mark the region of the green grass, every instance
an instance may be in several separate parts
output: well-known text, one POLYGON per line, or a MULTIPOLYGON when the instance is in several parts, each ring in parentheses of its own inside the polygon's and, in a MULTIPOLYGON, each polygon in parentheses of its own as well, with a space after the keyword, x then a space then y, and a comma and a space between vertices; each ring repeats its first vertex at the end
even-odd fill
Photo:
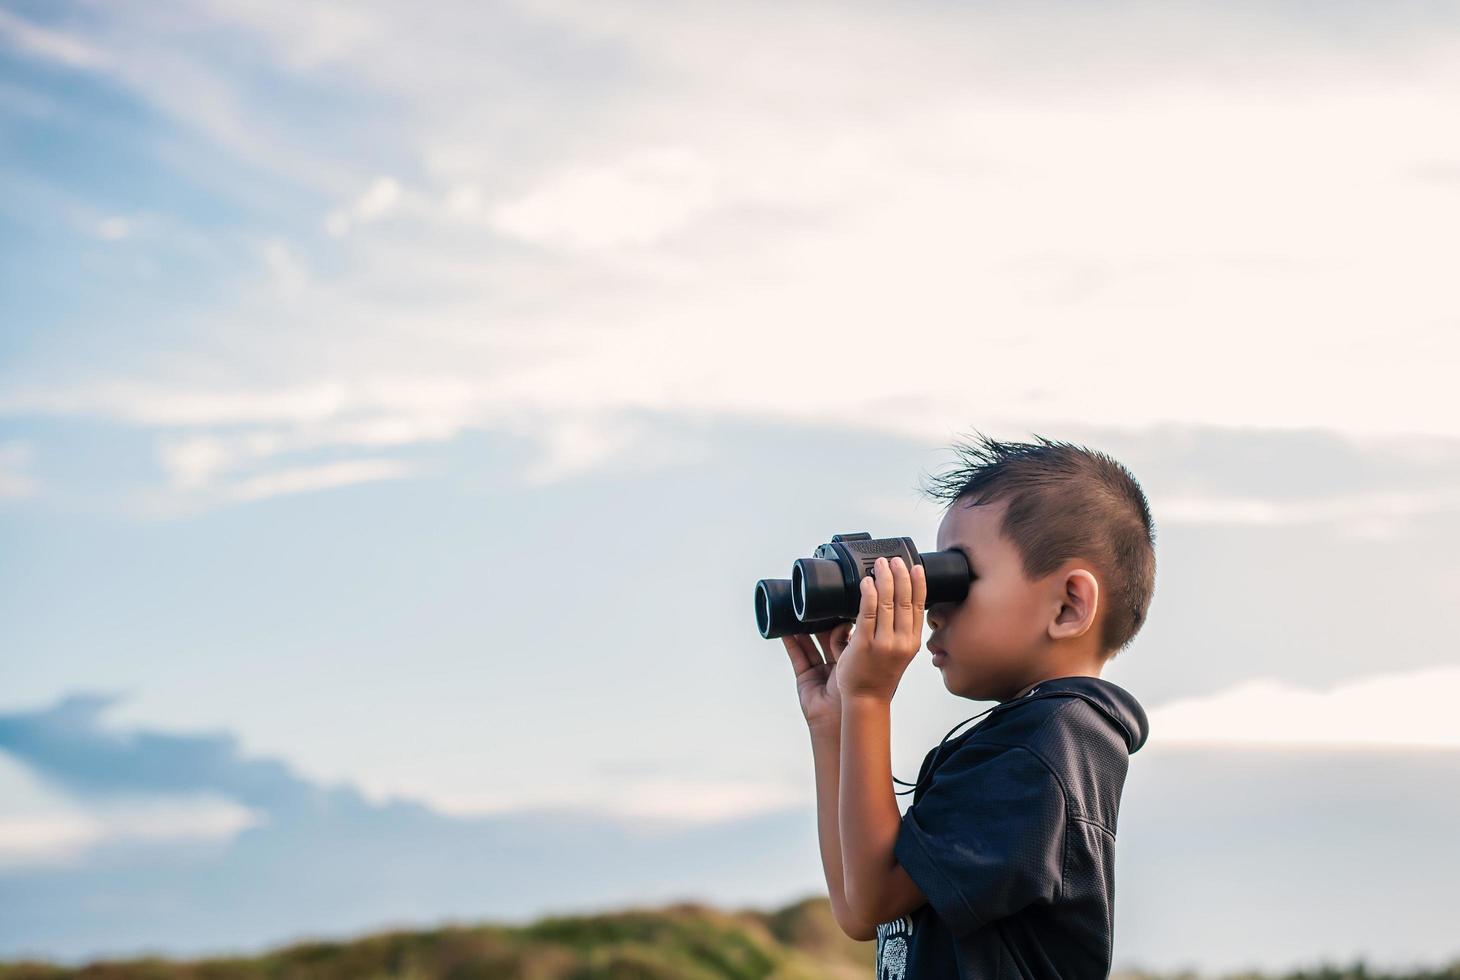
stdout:
POLYGON ((0 980, 722 980, 820 980, 871 976, 876 945, 848 940, 835 925, 826 899, 809 899, 768 914, 750 910, 731 913, 687 902, 660 909, 635 909, 600 915, 546 918, 522 927, 491 925, 375 934, 347 941, 298 943, 250 957, 179 960, 154 957, 95 962, 74 969, 32 962, 0 964, 0 980))
MULTIPOLYGON (((811 898, 767 913, 754 910, 726 911, 690 902, 655 909, 635 908, 609 914, 548 917, 518 928, 492 924, 378 933, 344 941, 303 941, 254 956, 182 960, 154 957, 95 962, 72 968, 32 962, 0 964, 0 980, 874 980, 875 943, 858 943, 847 938, 835 924, 826 898, 811 898)), ((1233 974, 1220 980, 1460 980, 1459 960, 1445 968, 1400 975, 1376 971, 1359 962, 1347 967, 1325 966, 1283 975, 1233 974)), ((1116 973, 1111 980, 1199 980, 1195 974, 1116 973)))

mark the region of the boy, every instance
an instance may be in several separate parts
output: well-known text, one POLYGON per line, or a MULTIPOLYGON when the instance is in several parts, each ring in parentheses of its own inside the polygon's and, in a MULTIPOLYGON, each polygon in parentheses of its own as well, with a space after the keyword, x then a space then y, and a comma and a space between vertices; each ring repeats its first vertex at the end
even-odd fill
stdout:
POLYGON ((937 550, 962 550, 974 577, 964 600, 927 607, 924 569, 882 559, 864 579, 857 621, 817 635, 826 660, 806 635, 782 637, 792 661, 815 758, 820 848, 835 920, 854 939, 878 942, 877 980, 1108 977, 1112 964, 1115 821, 1129 759, 1147 739, 1147 717, 1132 695, 1098 676, 1106 662, 1128 644, 1144 622, 1154 587, 1154 529, 1144 493, 1126 468, 1104 454, 1037 436, 1034 444, 993 441, 980 435, 980 445, 960 449, 962 466, 937 480, 930 495, 950 502, 937 535, 937 550), (969 699, 998 701, 981 724, 927 753, 909 810, 900 817, 890 775, 889 705, 898 682, 920 647, 925 611, 933 663, 950 692, 969 699))

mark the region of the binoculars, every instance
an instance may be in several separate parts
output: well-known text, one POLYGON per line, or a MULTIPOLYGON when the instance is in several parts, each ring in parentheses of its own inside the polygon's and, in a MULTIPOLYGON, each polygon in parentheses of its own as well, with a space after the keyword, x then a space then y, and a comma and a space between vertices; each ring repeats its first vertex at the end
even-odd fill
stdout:
POLYGON ((820 633, 857 618, 861 602, 860 579, 873 573, 876 558, 901 556, 909 571, 914 564, 924 565, 927 588, 926 607, 941 602, 962 602, 974 578, 966 557, 961 551, 937 551, 920 554, 909 537, 872 538, 868 532, 835 534, 830 542, 817 547, 812 557, 795 559, 789 579, 760 579, 755 586, 755 610, 758 629, 762 638, 771 639, 786 635, 820 633))

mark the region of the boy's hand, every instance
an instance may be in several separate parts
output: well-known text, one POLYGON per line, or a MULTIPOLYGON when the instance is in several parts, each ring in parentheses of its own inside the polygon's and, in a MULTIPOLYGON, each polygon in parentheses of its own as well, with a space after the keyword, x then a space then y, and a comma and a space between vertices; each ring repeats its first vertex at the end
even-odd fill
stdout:
POLYGON ((797 688, 803 713, 812 731, 839 735, 841 720, 841 702, 835 674, 838 660, 846 645, 853 626, 849 621, 828 631, 815 634, 821 646, 820 652, 808 633, 781 636, 796 673, 797 688))
POLYGON ((865 696, 890 701, 906 668, 921 647, 927 590, 925 569, 917 563, 910 573, 901 557, 894 557, 890 565, 886 558, 880 557, 875 561, 873 575, 861 578, 861 606, 849 643, 839 659, 836 679, 844 696, 865 696))

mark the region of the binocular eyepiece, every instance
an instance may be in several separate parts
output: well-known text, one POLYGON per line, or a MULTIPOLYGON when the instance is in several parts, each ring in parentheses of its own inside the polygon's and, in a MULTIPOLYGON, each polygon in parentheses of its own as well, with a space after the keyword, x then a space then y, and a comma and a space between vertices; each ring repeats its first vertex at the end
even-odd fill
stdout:
POLYGON ((915 564, 923 564, 927 583, 926 605, 963 601, 974 577, 965 555, 959 551, 938 551, 920 554, 909 537, 873 539, 867 532, 834 535, 829 543, 818 546, 812 557, 795 559, 789 579, 761 579, 755 585, 755 608, 758 630, 763 638, 770 639, 786 635, 819 633, 857 618, 861 600, 860 579, 872 574, 877 557, 901 557, 909 569, 915 564))

